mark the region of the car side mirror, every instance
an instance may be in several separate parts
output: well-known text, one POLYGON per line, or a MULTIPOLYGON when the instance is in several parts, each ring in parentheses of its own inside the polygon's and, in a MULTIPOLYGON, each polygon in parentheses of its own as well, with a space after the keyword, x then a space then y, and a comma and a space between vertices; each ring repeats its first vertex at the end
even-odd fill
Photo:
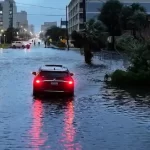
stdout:
POLYGON ((32 72, 33 75, 36 75, 36 72, 32 72))
POLYGON ((69 74, 72 76, 74 76, 74 74, 72 73, 69 74))

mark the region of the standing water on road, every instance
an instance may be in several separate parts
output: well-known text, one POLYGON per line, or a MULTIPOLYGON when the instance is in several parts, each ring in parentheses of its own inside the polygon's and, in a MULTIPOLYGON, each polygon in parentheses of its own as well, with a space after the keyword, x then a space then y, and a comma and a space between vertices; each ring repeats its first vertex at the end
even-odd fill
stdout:
POLYGON ((99 63, 91 66, 85 65, 83 57, 77 51, 66 51, 47 49, 36 47, 30 50, 15 50, 9 49, 0 52, 0 67, 1 71, 0 78, 0 140, 0 149, 3 150, 7 149, 14 150, 71 150, 145 150, 149 150, 150 144, 149 140, 150 138, 150 101, 149 94, 137 93, 133 91, 127 91, 111 87, 108 87, 101 81, 106 70, 105 66, 99 63), (70 97, 66 98, 59 97, 55 98, 40 98, 34 99, 32 96, 32 83, 33 77, 31 74, 32 71, 36 71, 40 66, 46 64, 62 64, 68 67, 70 71, 75 74, 75 81, 76 85, 74 98, 70 97))

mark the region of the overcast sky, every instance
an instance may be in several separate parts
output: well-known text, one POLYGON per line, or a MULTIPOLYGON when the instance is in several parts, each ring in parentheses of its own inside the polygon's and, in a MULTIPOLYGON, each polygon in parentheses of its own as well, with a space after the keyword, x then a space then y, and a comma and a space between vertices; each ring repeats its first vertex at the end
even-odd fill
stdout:
POLYGON ((40 31, 40 27, 43 22, 58 21, 60 23, 61 18, 64 18, 65 20, 65 16, 46 16, 43 14, 50 15, 65 15, 65 12, 66 4, 67 6, 70 1, 71 0, 24 0, 26 1, 20 0, 15 0, 16 2, 18 11, 23 10, 27 11, 28 15, 29 13, 28 18, 29 24, 34 24, 36 32, 40 31), (54 9, 48 8, 36 7, 28 5, 23 5, 26 4, 39 5, 41 6, 57 8, 62 8, 60 9, 54 9), (19 3, 23 3, 24 4, 19 4, 19 3), (37 14, 41 14, 42 15, 39 15, 37 14), (63 9, 65 10, 60 10, 63 9), (36 15, 32 15, 35 14, 36 14, 36 15))

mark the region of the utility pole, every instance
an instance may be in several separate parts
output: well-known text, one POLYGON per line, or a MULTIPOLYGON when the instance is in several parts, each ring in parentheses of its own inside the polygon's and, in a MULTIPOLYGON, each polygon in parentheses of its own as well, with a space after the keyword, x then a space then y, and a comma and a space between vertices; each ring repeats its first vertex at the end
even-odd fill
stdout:
POLYGON ((60 28, 62 28, 62 17, 61 19, 60 28))
POLYGON ((66 29, 67 41, 67 48, 69 52, 69 40, 68 27, 68 7, 66 5, 66 29))
POLYGON ((13 1, 10 0, 9 2, 10 6, 9 13, 10 21, 11 35, 11 42, 13 39, 13 13, 14 15, 13 8, 14 6, 13 5, 14 1, 12 0, 13 1))

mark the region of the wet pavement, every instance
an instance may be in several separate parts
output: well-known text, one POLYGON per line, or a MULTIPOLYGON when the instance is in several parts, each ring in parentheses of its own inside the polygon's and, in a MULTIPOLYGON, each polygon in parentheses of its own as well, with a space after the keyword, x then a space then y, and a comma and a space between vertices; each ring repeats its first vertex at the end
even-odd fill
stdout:
POLYGON ((0 150, 149 150, 150 144, 150 98, 148 93, 144 94, 136 91, 127 91, 113 87, 107 87, 101 80, 103 79, 103 75, 108 69, 100 63, 96 62, 96 64, 92 66, 85 65, 83 57, 77 51, 66 51, 47 49, 37 47, 30 50, 16 50, 9 49, 0 51, 0 120, 0 150), (32 71, 36 71, 42 64, 65 64, 75 75, 76 88, 75 91, 75 97, 46 97, 34 99, 32 96, 32 81, 33 77, 31 74, 32 71))

